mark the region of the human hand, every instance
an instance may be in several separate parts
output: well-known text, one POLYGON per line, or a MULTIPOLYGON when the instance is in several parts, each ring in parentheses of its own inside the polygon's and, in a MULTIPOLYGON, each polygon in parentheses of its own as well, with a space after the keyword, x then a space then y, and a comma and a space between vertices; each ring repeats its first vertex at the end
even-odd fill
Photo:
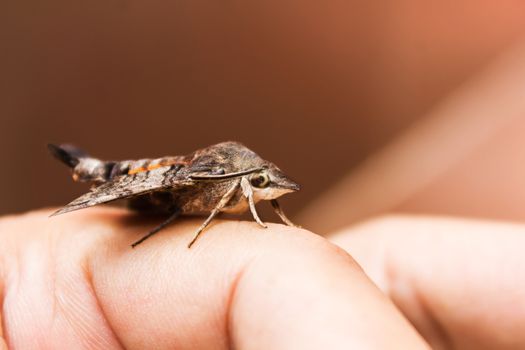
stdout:
POLYGON ((525 349, 525 260, 525 229, 524 225, 470 220, 401 216, 380 218, 343 230, 331 236, 331 240, 347 250, 363 267, 367 273, 395 303, 431 345, 434 349, 525 349))
POLYGON ((5 217, 0 222, 0 294, 2 298, 2 335, 5 343, 15 349, 148 348, 219 349, 226 348, 249 349, 323 349, 374 348, 417 349, 428 347, 411 325, 367 277, 351 257, 323 238, 304 230, 271 224, 265 231, 254 223, 216 220, 190 250, 186 246, 200 220, 180 220, 133 250, 129 245, 155 224, 150 220, 136 217, 123 210, 106 208, 93 208, 88 210, 48 219, 49 211, 40 211, 18 216, 5 217))

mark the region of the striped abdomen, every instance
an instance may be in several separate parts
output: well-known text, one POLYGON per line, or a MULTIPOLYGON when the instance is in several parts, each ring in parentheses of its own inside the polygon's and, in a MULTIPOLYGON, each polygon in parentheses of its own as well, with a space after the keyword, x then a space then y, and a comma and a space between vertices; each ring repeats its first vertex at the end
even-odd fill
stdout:
POLYGON ((89 157, 87 154, 72 146, 68 145, 54 146, 56 145, 47 145, 54 156, 73 169, 73 178, 75 181, 100 183, 106 182, 118 176, 127 174, 131 175, 152 170, 160 167, 186 163, 183 157, 166 157, 154 159, 129 160, 123 161, 103 161, 96 158, 89 157))

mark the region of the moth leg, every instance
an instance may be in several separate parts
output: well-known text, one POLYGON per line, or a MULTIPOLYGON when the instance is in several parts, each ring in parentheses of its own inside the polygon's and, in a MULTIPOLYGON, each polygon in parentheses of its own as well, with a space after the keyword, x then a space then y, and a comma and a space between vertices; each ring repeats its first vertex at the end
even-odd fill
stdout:
POLYGON ((301 227, 297 225, 296 225, 290 220, 289 220, 280 206, 280 205, 276 199, 273 199, 270 201, 272 206, 273 207, 275 212, 281 219, 286 225, 294 227, 301 227))
POLYGON ((208 217, 195 232, 193 237, 191 241, 189 242, 188 247, 189 249, 193 245, 203 231, 213 219, 227 204, 233 196, 239 185, 239 181, 236 181, 234 185, 229 189, 221 199, 217 205, 212 211, 208 217))
POLYGON ((264 228, 267 228, 267 225, 262 222, 257 213, 253 197, 253 191, 249 182, 245 176, 241 180, 241 186, 243 193, 248 200, 250 210, 253 217, 258 224, 264 228))
POLYGON ((189 249, 193 245, 201 233, 207 226, 212 220, 219 212, 220 210, 216 208, 215 208, 208 217, 201 225, 196 231, 191 241, 189 242, 188 247, 189 249))
POLYGON ((170 217, 153 229, 147 234, 131 245, 132 249, 138 245, 167 226, 177 218, 180 214, 180 209, 176 209, 170 216, 170 217))

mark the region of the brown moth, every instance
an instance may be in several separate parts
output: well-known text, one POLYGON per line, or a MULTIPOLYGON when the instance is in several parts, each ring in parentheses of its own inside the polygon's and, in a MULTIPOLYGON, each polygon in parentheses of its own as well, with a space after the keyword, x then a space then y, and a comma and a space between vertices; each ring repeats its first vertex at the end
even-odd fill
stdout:
POLYGON ((249 209, 255 220, 261 227, 267 227, 259 218, 254 205, 261 200, 269 200, 278 216, 288 225, 295 226, 285 215, 276 199, 284 194, 299 191, 299 185, 291 180, 274 164, 263 159, 239 142, 223 142, 194 152, 184 156, 168 156, 163 158, 119 161, 103 161, 89 156, 75 147, 68 145, 57 146, 51 144, 47 146, 52 154, 72 169, 72 176, 75 181, 90 182, 94 184, 92 189, 53 214, 53 216, 121 199, 126 199, 130 208, 142 211, 152 211, 169 214, 169 218, 130 246, 134 247, 161 230, 181 214, 208 214, 207 218, 196 231, 193 238, 188 245, 189 249, 215 216, 221 212, 234 213, 241 213, 249 209))

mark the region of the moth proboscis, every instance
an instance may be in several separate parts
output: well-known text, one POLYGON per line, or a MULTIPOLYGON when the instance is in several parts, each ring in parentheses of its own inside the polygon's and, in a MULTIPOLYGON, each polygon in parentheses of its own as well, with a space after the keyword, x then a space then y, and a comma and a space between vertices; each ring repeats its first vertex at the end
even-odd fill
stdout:
POLYGON ((57 211, 52 216, 62 214, 121 199, 126 199, 130 208, 141 211, 150 211, 164 213, 169 216, 166 220, 130 246, 136 246, 165 227, 180 215, 195 214, 208 214, 207 218, 195 232, 193 238, 188 245, 189 249, 214 217, 221 212, 234 213, 242 213, 249 209, 255 221, 262 227, 267 227, 258 216, 255 205, 259 200, 270 200, 274 210, 285 224, 295 226, 286 216, 276 199, 287 193, 298 191, 300 186, 290 179, 274 164, 261 158, 255 153, 239 142, 224 142, 201 149, 184 156, 167 156, 162 158, 118 161, 105 161, 91 157, 74 146, 49 144, 48 147, 52 154, 72 169, 72 176, 75 181, 90 182, 94 185, 91 190, 57 211))

